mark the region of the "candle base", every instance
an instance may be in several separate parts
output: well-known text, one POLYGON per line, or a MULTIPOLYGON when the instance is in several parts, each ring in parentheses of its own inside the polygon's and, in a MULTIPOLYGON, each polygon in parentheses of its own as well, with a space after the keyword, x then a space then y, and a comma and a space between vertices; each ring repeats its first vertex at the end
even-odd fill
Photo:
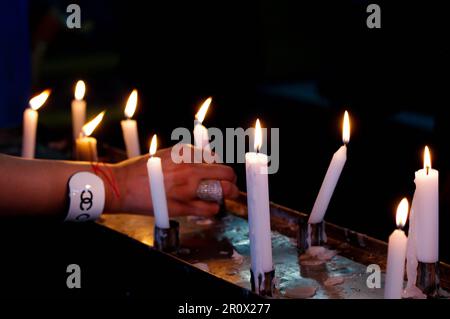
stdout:
POLYGON ((326 243, 325 222, 323 221, 319 223, 311 224, 304 220, 302 218, 299 222, 299 230, 297 244, 298 249, 300 253, 305 253, 309 247, 314 246, 324 246, 326 243))
POLYGON ((422 290, 423 293, 427 295, 427 298, 439 298, 439 262, 431 263, 426 263, 418 261, 417 276, 417 287, 422 290))
POLYGON ((178 251, 179 245, 179 223, 174 220, 170 220, 170 227, 167 229, 159 227, 155 225, 154 230, 154 248, 160 251, 169 253, 178 251))
POLYGON ((275 291, 274 279, 275 277, 275 269, 269 272, 265 272, 264 275, 260 274, 256 279, 252 270, 250 270, 251 276, 251 288, 252 292, 259 294, 260 296, 267 297, 272 297, 275 291))

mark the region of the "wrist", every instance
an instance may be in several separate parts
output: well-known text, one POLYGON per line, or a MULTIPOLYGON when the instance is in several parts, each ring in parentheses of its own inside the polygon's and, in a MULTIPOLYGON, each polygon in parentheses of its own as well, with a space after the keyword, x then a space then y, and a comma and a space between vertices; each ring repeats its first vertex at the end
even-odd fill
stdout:
POLYGON ((96 174, 100 176, 104 182, 105 186, 105 207, 104 212, 109 213, 117 213, 122 211, 122 205, 123 193, 122 189, 123 179, 121 176, 121 170, 117 164, 102 164, 102 169, 106 170, 110 174, 96 174))

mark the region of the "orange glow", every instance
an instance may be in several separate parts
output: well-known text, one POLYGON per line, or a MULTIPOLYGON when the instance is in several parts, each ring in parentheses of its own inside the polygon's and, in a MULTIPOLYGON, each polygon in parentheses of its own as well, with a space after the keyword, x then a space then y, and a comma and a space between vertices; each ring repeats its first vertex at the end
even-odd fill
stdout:
POLYGON ((132 118, 135 112, 137 106, 138 94, 136 89, 134 89, 131 93, 127 101, 127 102, 124 113, 125 113, 125 115, 128 119, 132 118))
POLYGON ((396 223, 399 228, 403 228, 406 223, 408 215, 409 208, 409 204, 407 198, 403 198, 399 204, 397 209, 396 216, 396 223))
POLYGON ((347 111, 346 110, 344 114, 343 125, 343 143, 345 144, 349 143, 350 139, 350 124, 349 115, 347 111))
POLYGON ((75 90, 75 99, 79 101, 83 100, 86 91, 86 87, 84 81, 80 80, 76 83, 75 90))
POLYGON ((156 153, 157 147, 157 136, 158 135, 154 134, 151 140, 149 151, 150 156, 152 156, 156 153))
POLYGON ((425 146, 424 155, 424 169, 428 170, 431 169, 431 157, 430 152, 428 146, 425 146))
POLYGON ((210 105, 212 101, 212 97, 208 97, 203 103, 199 110, 195 116, 196 119, 201 123, 202 123, 205 117, 210 105))
POLYGON ((262 131, 259 119, 256 120, 255 131, 254 148, 257 151, 259 151, 262 145, 262 131))
POLYGON ((102 120, 106 111, 103 111, 97 115, 94 119, 87 123, 82 127, 82 129, 84 136, 90 136, 102 120))
POLYGON ((37 110, 45 103, 51 92, 51 90, 50 89, 46 89, 38 95, 37 95, 30 99, 29 103, 30 107, 34 110, 37 110))

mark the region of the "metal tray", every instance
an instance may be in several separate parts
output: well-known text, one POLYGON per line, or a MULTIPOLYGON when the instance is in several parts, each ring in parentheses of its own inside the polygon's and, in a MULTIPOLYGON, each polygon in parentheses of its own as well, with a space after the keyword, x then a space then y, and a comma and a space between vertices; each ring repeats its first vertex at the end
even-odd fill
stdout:
MULTIPOLYGON (((307 215, 279 205, 271 203, 271 220, 273 253, 277 291, 275 298, 303 298, 305 290, 317 289, 311 298, 326 299, 371 299, 384 298, 382 288, 368 288, 367 283, 367 265, 376 264, 384 271, 385 267, 387 247, 386 243, 370 237, 326 222, 326 230, 328 238, 327 246, 338 251, 338 255, 331 260, 318 265, 306 265, 301 262, 297 246, 300 224, 307 221, 307 215), (327 285, 327 279, 340 276, 345 281, 336 285, 327 285)), ((181 259, 195 267, 201 268, 213 276, 227 281, 240 287, 250 290, 250 260, 246 200, 246 196, 242 193, 238 201, 226 201, 226 215, 221 218, 203 219, 192 217, 177 218, 180 224, 180 235, 181 249, 172 257, 181 259)), ((149 246, 153 246, 153 218, 148 216, 123 214, 104 215, 98 223, 117 231, 149 246)), ((441 263, 441 287, 449 289, 449 266, 441 263)), ((385 275, 382 274, 382 287, 385 275)))

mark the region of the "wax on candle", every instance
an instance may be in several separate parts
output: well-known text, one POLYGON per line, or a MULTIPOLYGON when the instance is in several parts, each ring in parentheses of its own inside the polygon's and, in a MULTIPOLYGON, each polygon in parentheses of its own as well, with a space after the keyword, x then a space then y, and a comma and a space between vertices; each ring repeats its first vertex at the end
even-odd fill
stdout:
POLYGON ((82 131, 76 141, 76 154, 77 160, 84 161, 98 161, 97 147, 97 143, 96 139, 90 136, 102 120, 106 111, 103 111, 97 115, 94 119, 87 123, 83 126, 82 131))
POLYGON ((128 158, 132 158, 141 155, 138 133, 137 124, 135 120, 131 119, 135 112, 137 106, 137 102, 138 96, 136 88, 132 92, 128 98, 124 113, 127 119, 121 121, 121 125, 127 153, 128 158))
POLYGON ((203 127, 203 122, 210 105, 212 101, 212 97, 208 97, 203 103, 199 110, 195 116, 194 129, 194 142, 196 147, 206 150, 209 150, 210 146, 209 145, 209 138, 208 131, 204 125, 203 127))
POLYGON ((155 223, 159 228, 166 229, 170 228, 169 218, 166 195, 165 190, 164 178, 161 161, 161 158, 154 156, 156 152, 157 146, 157 138, 156 133, 152 139, 149 150, 150 156, 147 163, 147 170, 148 172, 150 189, 154 213, 155 223))
POLYGON ((22 157, 27 158, 34 158, 35 154, 36 136, 38 118, 38 114, 37 110, 44 104, 50 94, 51 91, 47 89, 42 92, 38 95, 29 100, 29 107, 24 111, 23 120, 23 125, 22 148, 22 157))
POLYGON ((402 229, 406 222, 408 214, 408 201, 405 197, 398 206, 396 216, 396 220, 398 228, 389 237, 385 283, 384 298, 387 299, 401 299, 403 289, 406 251, 408 239, 402 229))
POLYGON ((408 238, 406 256, 407 261, 406 268, 407 277, 408 281, 407 282, 407 286, 405 290, 406 294, 404 295, 408 296, 410 292, 416 290, 416 286, 417 274, 417 269, 418 265, 416 247, 415 213, 415 195, 412 200, 409 218, 408 238))
POLYGON ((75 90, 75 98, 71 104, 72 117, 73 137, 75 141, 79 136, 82 131, 82 128, 85 123, 86 119, 86 101, 83 99, 85 95, 86 89, 85 83, 81 80, 76 83, 75 90))
POLYGON ((309 218, 309 223, 313 224, 322 222, 328 207, 329 203, 339 179, 347 158, 347 145, 350 139, 350 124, 348 112, 345 111, 343 123, 343 144, 333 156, 320 189, 309 218))
POLYGON ((431 167, 431 158, 429 149, 426 145, 424 153, 424 168, 415 172, 415 179, 416 189, 414 195, 414 205, 416 240, 416 251, 418 261, 429 263, 433 263, 439 261, 439 176, 439 172, 431 167))
MULTIPOLYGON (((268 157, 264 154, 258 153, 262 143, 262 134, 259 120, 257 120, 255 134, 255 149, 258 152, 248 152, 245 157, 246 161, 246 175, 247 193, 248 215, 251 261, 251 268, 256 279, 260 275, 264 277, 264 273, 269 272, 273 270, 270 218, 270 209, 268 179, 268 157)), ((259 287, 256 282, 254 287, 259 287)))

